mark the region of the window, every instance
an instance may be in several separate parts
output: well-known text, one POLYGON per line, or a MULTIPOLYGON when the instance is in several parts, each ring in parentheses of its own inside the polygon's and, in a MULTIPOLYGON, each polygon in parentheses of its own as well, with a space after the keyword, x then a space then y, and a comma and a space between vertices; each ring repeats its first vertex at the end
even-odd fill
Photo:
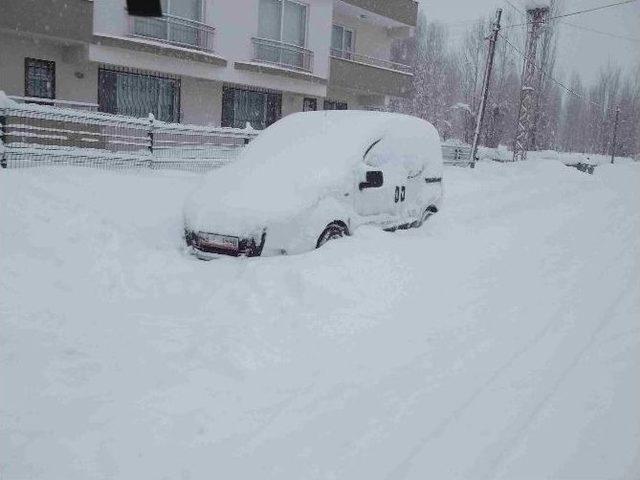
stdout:
POLYGON ((150 112, 159 120, 170 122, 179 122, 180 100, 180 83, 179 79, 146 74, 133 71, 100 68, 98 78, 98 95, 99 111, 138 117, 146 117, 150 112))
POLYGON ((333 25, 332 29, 331 46, 331 51, 332 55, 342 58, 350 59, 354 50, 355 36, 354 31, 339 25, 333 25))
POLYGON ((275 63, 300 67, 304 66, 304 54, 294 47, 304 48, 306 44, 307 14, 307 5, 290 0, 260 0, 259 7, 259 16, 258 35, 261 39, 265 39, 290 45, 280 45, 271 43, 262 43, 257 46, 256 57, 260 60, 275 63))
POLYGON ((347 110, 347 104, 346 102, 342 102, 329 100, 324 100, 323 107, 324 110, 347 110))
POLYGON ((254 129, 263 129, 270 125, 280 118, 281 114, 282 95, 278 93, 243 89, 231 87, 223 87, 222 110, 222 127, 244 128, 248 122, 254 129))
POLYGON ((186 19, 197 21, 201 21, 202 17, 202 0, 161 0, 162 10, 163 14, 166 14, 186 19))
POLYGON ((191 21, 199 22, 202 21, 203 13, 202 0, 161 0, 163 17, 157 18, 146 17, 144 18, 134 18, 134 33, 137 35, 166 40, 173 43, 197 46, 199 45, 199 29, 191 21))
POLYGON ((25 58, 25 97, 33 97, 55 99, 55 62, 30 58, 25 58))
POLYGON ((305 97, 303 101, 303 112, 310 111, 316 111, 317 109, 317 100, 318 99, 314 98, 305 97))

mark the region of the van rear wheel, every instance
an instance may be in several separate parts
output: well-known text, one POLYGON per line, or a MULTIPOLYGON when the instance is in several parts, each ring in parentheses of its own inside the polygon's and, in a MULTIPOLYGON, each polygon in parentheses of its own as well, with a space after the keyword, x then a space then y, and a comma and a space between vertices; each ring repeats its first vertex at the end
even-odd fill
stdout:
POLYGON ((331 240, 343 237, 348 235, 348 228, 344 223, 336 221, 329 224, 318 238, 316 248, 319 248, 326 243, 331 240))
POLYGON ((431 216, 438 211, 436 207, 432 205, 425 209, 419 222, 416 227, 418 227, 422 226, 427 219, 431 216))

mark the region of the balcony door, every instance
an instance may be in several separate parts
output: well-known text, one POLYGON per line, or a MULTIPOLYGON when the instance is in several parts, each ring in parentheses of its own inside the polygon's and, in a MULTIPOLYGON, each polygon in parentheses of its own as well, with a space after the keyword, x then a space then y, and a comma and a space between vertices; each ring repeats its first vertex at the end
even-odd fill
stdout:
POLYGON ((259 7, 259 16, 258 35, 261 39, 274 41, 263 43, 257 46, 256 57, 264 61, 303 68, 304 63, 304 54, 295 47, 304 48, 306 44, 307 26, 307 5, 296 1, 288 0, 260 0, 259 7))
POLYGON ((351 59, 354 51, 355 36, 353 30, 347 28, 339 25, 332 25, 331 50, 331 54, 340 58, 344 58, 351 59))
POLYGON ((203 13, 202 0, 161 0, 163 18, 136 18, 134 25, 135 34, 170 41, 168 42, 184 45, 199 46, 199 29, 191 22, 202 22, 203 13))

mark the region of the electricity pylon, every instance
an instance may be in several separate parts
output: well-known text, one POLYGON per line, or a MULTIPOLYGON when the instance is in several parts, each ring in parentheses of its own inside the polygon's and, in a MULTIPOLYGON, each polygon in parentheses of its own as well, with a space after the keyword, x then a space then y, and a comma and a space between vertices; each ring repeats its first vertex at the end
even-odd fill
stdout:
POLYGON ((526 159, 527 150, 530 144, 530 136, 533 125, 536 103, 536 95, 540 93, 536 91, 537 82, 536 71, 537 49, 539 39, 549 11, 549 7, 536 7, 527 10, 527 21, 528 29, 525 52, 525 56, 522 75, 520 102, 516 126, 516 133, 513 148, 513 161, 526 159))

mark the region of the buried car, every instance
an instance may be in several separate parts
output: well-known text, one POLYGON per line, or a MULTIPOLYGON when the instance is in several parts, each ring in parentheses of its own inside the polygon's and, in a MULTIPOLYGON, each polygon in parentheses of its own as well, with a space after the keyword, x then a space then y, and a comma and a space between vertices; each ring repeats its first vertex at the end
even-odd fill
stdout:
POLYGON ((327 241, 347 235, 362 224, 372 224, 388 230, 421 226, 428 216, 438 211, 442 198, 442 160, 439 135, 430 123, 414 117, 392 113, 357 111, 320 111, 291 114, 271 125, 246 147, 235 162, 208 173, 199 188, 186 200, 184 212, 186 242, 193 252, 204 258, 218 255, 251 256, 300 253, 320 247, 327 241))

